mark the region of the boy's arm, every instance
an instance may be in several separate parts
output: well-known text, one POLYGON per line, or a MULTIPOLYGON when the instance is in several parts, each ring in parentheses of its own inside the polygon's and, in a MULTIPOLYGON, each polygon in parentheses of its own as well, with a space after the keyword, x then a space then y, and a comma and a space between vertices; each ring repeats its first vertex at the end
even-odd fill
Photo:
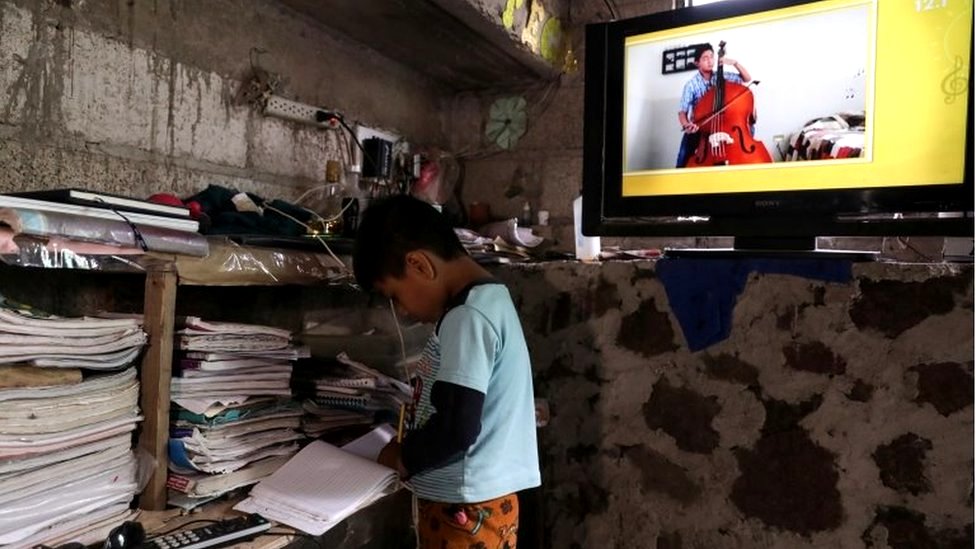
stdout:
POLYGON ((403 440, 401 452, 401 462, 409 475, 440 466, 450 461, 468 449, 475 441, 481 429, 481 418, 485 395, 477 390, 444 381, 436 381, 431 388, 431 403, 436 411, 420 429, 410 432, 403 440))

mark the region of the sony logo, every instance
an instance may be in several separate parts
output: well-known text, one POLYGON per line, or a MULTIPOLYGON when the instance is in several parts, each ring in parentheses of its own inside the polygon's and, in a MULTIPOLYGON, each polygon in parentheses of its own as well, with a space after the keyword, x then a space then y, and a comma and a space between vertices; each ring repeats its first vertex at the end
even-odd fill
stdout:
POLYGON ((766 200, 756 200, 753 205, 757 208, 764 208, 777 207, 782 205, 782 200, 764 199, 766 200))

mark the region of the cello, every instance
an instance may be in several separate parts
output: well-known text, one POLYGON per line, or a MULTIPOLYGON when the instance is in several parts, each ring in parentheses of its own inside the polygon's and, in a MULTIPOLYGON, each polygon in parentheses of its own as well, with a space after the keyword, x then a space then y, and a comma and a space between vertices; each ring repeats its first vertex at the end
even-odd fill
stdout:
POLYGON ((686 167, 698 167, 743 164, 768 163, 772 162, 771 156, 763 143, 753 138, 750 126, 755 121, 754 112, 754 98, 749 86, 725 80, 723 65, 726 41, 720 41, 719 46, 715 85, 710 87, 693 109, 693 120, 699 127, 699 141, 694 153, 687 160, 686 167))

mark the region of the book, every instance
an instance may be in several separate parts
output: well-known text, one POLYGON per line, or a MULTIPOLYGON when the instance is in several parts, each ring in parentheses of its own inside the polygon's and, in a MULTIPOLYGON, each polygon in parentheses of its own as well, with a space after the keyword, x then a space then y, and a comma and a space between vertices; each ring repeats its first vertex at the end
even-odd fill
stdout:
POLYGON ((95 454, 82 459, 74 460, 60 464, 56 467, 38 469, 11 479, 4 479, 3 485, 13 484, 19 486, 16 490, 10 489, 0 493, 0 507, 10 506, 16 500, 44 493, 55 491, 62 486, 69 485, 78 479, 93 476, 107 470, 119 469, 135 459, 129 449, 125 448, 122 452, 115 455, 110 455, 106 453, 95 454))
POLYGON ((312 535, 320 535, 356 511, 394 491, 399 484, 396 471, 322 441, 313 441, 274 473, 257 484, 246 499, 235 505, 234 509, 247 512, 258 513, 267 518, 283 523, 312 535))
POLYGON ((197 232, 199 228, 198 220, 170 216, 129 211, 124 213, 120 211, 107 208, 103 205, 97 207, 20 197, 7 194, 0 194, 0 207, 12 208, 78 215, 95 219, 122 220, 128 220, 131 224, 165 228, 186 232, 197 232))
POLYGON ((62 188, 33 191, 27 191, 11 193, 8 195, 53 202, 93 207, 114 209, 126 212, 135 212, 183 218, 190 218, 190 210, 185 207, 158 203, 140 199, 108 193, 98 192, 75 188, 62 188))
POLYGON ((291 338, 291 332, 287 330, 264 325, 251 324, 227 322, 209 321, 204 320, 198 317, 189 316, 184 319, 185 328, 177 332, 178 334, 198 335, 221 334, 251 335, 256 334, 273 336, 287 340, 291 338))
POLYGON ((220 494, 244 486, 256 483, 270 475, 284 464, 290 456, 274 456, 256 461, 238 470, 228 473, 216 475, 201 473, 186 473, 170 471, 166 484, 168 488, 175 490, 194 497, 204 497, 220 494))

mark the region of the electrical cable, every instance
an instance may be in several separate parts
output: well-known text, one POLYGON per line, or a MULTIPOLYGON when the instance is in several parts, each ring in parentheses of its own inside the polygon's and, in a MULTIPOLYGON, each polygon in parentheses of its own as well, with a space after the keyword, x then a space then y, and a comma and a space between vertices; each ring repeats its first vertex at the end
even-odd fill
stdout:
MULTIPOLYGON (((351 276, 353 271, 334 253, 323 237, 319 234, 314 234, 315 238, 322 244, 326 251, 336 262, 340 266, 343 273, 347 276, 351 276)), ((305 228, 310 232, 315 233, 316 229, 296 218, 272 206, 265 204, 263 207, 279 214, 305 228)), ((325 223, 339 218, 346 209, 352 205, 351 200, 346 206, 341 209, 339 213, 332 217, 327 219, 322 218, 307 208, 303 208, 316 216, 325 223)))
POLYGON ((407 370, 405 341, 399 321, 394 302, 392 298, 389 298, 389 303, 394 326, 397 334, 401 353, 401 360, 398 362, 402 370, 402 381, 409 382, 410 378, 408 370, 407 370))
POLYGON ((194 524, 202 524, 200 523, 214 524, 221 521, 214 519, 198 519, 196 520, 189 521, 173 528, 162 532, 152 532, 151 535, 147 535, 148 538, 153 538, 162 536, 184 529, 188 526, 194 524))
POLYGON ((133 233, 135 243, 138 244, 143 252, 148 252, 149 248, 148 245, 140 231, 135 224, 124 215, 99 197, 94 197, 95 201, 106 205, 106 207, 121 218, 129 227, 133 233))
POLYGON ((606 5, 608 9, 611 16, 611 20, 617 20, 617 14, 615 9, 613 6, 613 0, 603 0, 606 5))
POLYGON ((291 202, 298 206, 309 194, 317 191, 327 189, 334 186, 337 187, 342 185, 339 183, 324 183, 326 184, 317 185, 310 188, 303 193, 297 198, 291 202))
POLYGON ((376 165, 375 160, 369 155, 364 147, 356 135, 354 130, 346 123, 343 117, 337 117, 342 127, 347 131, 354 141, 355 143, 362 153, 364 162, 368 160, 374 165, 376 165))
POLYGON ((269 536, 279 536, 277 537, 289 536, 299 538, 307 538, 319 548, 323 548, 321 541, 317 536, 315 536, 301 532, 280 532, 267 530, 256 535, 255 538, 269 536))

